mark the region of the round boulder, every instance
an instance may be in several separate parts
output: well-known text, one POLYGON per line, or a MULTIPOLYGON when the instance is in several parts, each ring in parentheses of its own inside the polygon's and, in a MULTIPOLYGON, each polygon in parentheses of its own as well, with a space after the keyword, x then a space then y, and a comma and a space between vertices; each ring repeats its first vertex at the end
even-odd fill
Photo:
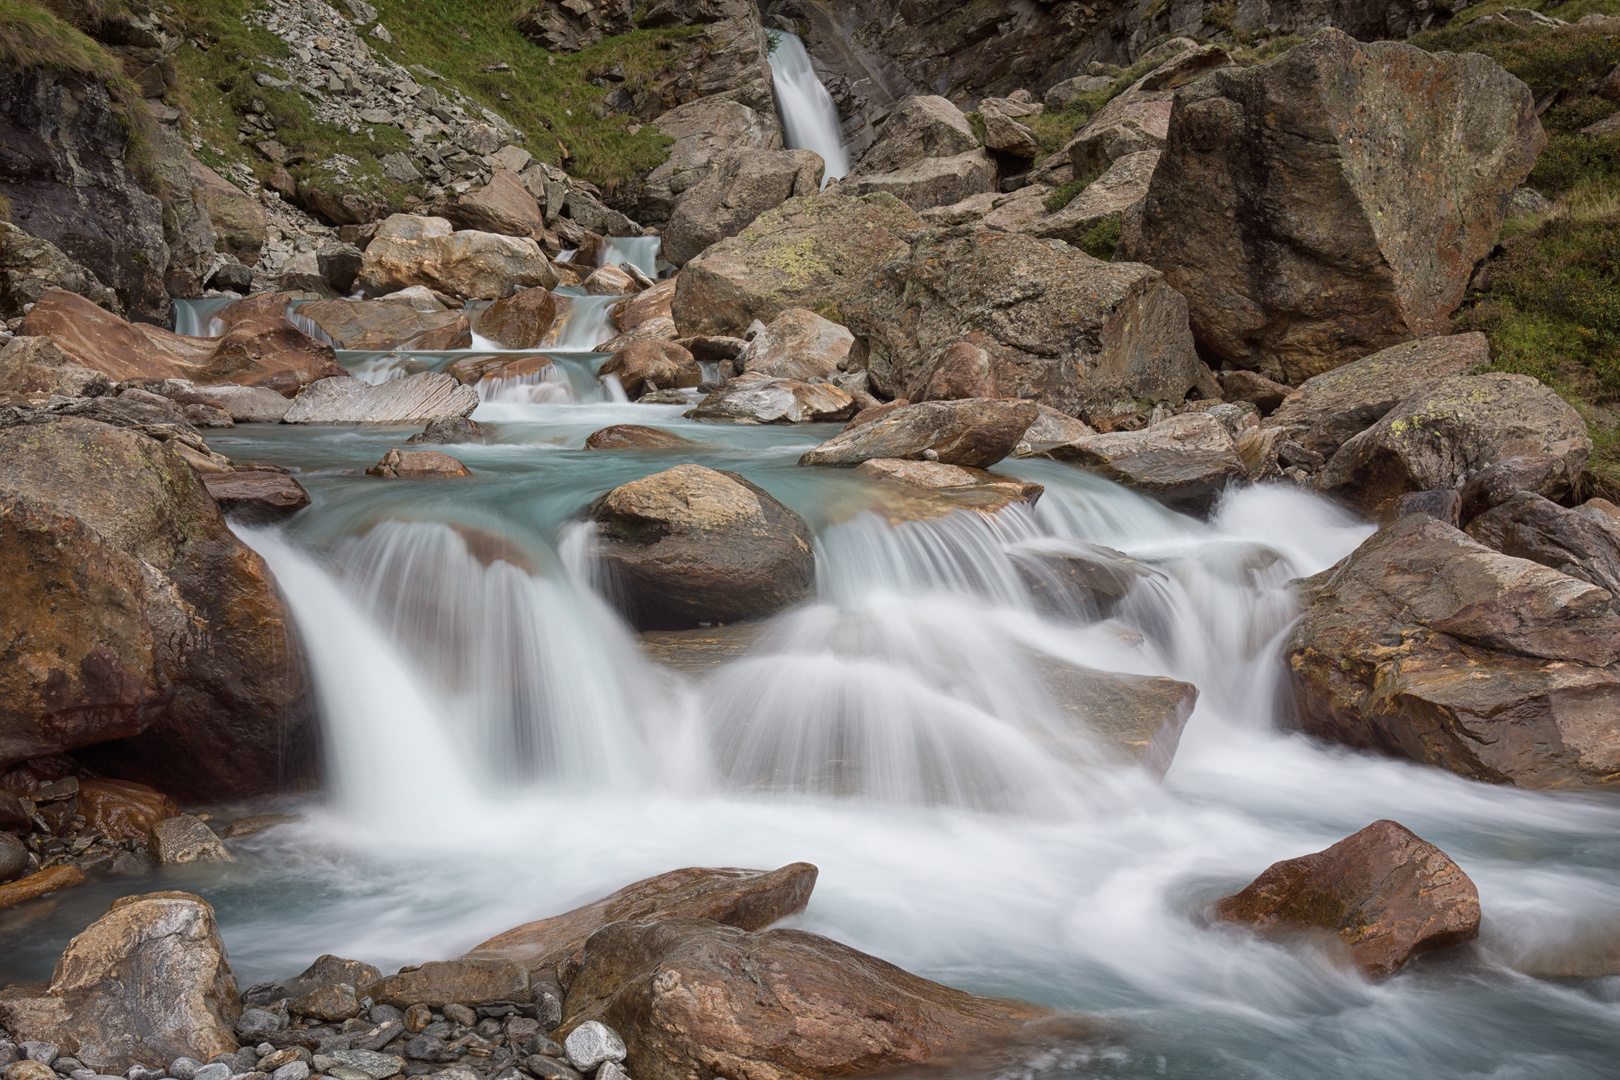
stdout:
POLYGON ((702 373, 691 352, 673 341, 631 341, 607 359, 597 373, 602 376, 615 375, 628 396, 633 400, 652 388, 649 383, 661 389, 696 387, 702 380, 702 373))

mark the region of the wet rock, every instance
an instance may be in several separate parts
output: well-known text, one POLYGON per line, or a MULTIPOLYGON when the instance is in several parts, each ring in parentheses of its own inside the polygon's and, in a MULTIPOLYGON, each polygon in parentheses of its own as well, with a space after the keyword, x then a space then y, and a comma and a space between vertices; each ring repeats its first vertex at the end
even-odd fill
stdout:
POLYGON ((8 832, 0 832, 0 883, 10 882, 24 876, 30 868, 29 852, 26 845, 8 832))
POLYGON ((161 820, 153 826, 151 834, 151 851, 158 862, 165 865, 201 862, 230 862, 234 860, 223 843, 203 821, 191 815, 181 814, 161 820))
POLYGON ((375 465, 366 470, 368 475, 385 478, 418 479, 459 478, 472 475, 463 463, 451 456, 438 451, 427 450, 409 451, 392 449, 375 465))
POLYGON ((591 450, 655 450, 680 449, 697 445, 690 440, 668 431, 636 425, 615 425, 593 432, 585 441, 584 448, 591 450))
MULTIPOLYGON (((496 382, 508 379, 524 379, 543 375, 553 368, 553 361, 547 356, 530 356, 513 359, 503 355, 465 357, 455 361, 445 368, 445 373, 465 385, 474 386, 484 381, 496 382)), ((434 422, 443 425, 465 425, 476 423, 464 418, 442 418, 434 422)))
POLYGON ((763 214, 735 236, 723 240, 687 263, 678 277, 672 312, 679 335, 740 335, 755 320, 768 323, 787 308, 839 306, 865 289, 870 273, 909 249, 902 234, 920 224, 906 205, 885 194, 852 197, 828 193, 811 198, 794 198, 763 214))
POLYGON ((1044 405, 1039 405, 1036 419, 1026 430, 1015 447, 1013 457, 1025 457, 1039 455, 1052 448, 1097 433, 1090 426, 1079 420, 1044 405))
POLYGON ((645 341, 660 342, 664 341, 675 342, 678 336, 673 320, 665 317, 654 317, 637 325, 634 329, 620 334, 595 346, 595 351, 612 354, 636 342, 645 341))
POLYGON ((163 1070, 178 1056, 206 1059, 237 1049, 231 1025, 238 1015, 235 984, 210 905, 189 893, 168 892, 117 899, 109 912, 69 942, 47 987, 12 987, 0 993, 0 1024, 21 1040, 53 1041, 89 1068, 115 1075, 136 1064, 163 1070))
POLYGON ((1012 555, 1020 577, 1039 607, 1054 615, 1089 621, 1110 616, 1118 604, 1140 581, 1164 578, 1160 572, 1122 552, 1104 546, 1076 543, 1067 545, 1063 552, 1013 551, 1012 555))
POLYGON ((432 351, 464 349, 471 346, 471 330, 467 317, 460 311, 423 312, 406 303, 394 301, 356 301, 336 299, 302 304, 297 313, 315 323, 340 349, 374 351, 394 349, 432 351))
POLYGON ((279 778, 264 762, 284 760, 293 776, 310 706, 306 680, 282 605, 266 565, 233 534, 201 481, 170 447, 129 430, 76 418, 0 430, 0 496, 9 511, 0 515, 0 580, 9 591, 0 621, 14 620, 0 635, 11 644, 13 661, 0 667, 0 760, 18 760, 77 748, 80 762, 133 780, 158 783, 176 798, 239 797, 272 789, 279 778))
POLYGON ((691 465, 682 465, 614 489, 591 504, 590 517, 597 522, 598 558, 613 583, 614 594, 627 618, 640 629, 670 629, 770 615, 808 597, 813 586, 815 561, 806 524, 764 491, 735 474, 691 465))
MULTIPOLYGON (((0 886, 0 909, 8 907, 44 896, 63 888, 73 887, 83 883, 85 879, 84 873, 77 867, 70 864, 58 864, 23 878, 0 886)), ((0 990, 0 1017, 4 1017, 4 992, 0 990)))
POLYGON ((1372 977, 1395 975, 1415 955, 1468 942, 1479 936, 1480 903, 1474 883, 1446 854, 1391 820, 1381 820, 1323 851, 1274 864, 1242 892, 1219 901, 1215 907, 1216 919, 1270 930, 1309 929, 1330 931, 1348 950, 1351 961, 1372 977))
POLYGON ((203 477, 206 488, 224 513, 234 520, 249 524, 269 524, 287 517, 310 504, 309 495, 293 476, 278 471, 241 469, 230 473, 210 474, 203 477))
POLYGON ((585 280, 584 284, 587 294, 608 296, 629 294, 637 291, 635 279, 620 267, 608 265, 596 268, 585 280))
POLYGON ((866 369, 879 392, 900 398, 924 392, 940 355, 959 341, 968 341, 990 353, 990 370, 999 396, 1025 398, 1073 415, 1121 409, 1137 399, 1178 402, 1194 387, 1207 384, 1218 397, 1213 377, 1196 355, 1186 321, 1185 302, 1156 271, 1137 264, 1104 263, 1070 247, 1017 234, 986 233, 960 237, 948 233, 918 241, 870 277, 864 290, 839 305, 846 325, 869 346, 866 369))
POLYGON ((696 387, 702 380, 702 371, 690 352, 672 341, 637 341, 627 345, 612 354, 598 369, 598 376, 613 375, 617 377, 626 394, 634 400, 655 386, 662 389, 696 387))
POLYGON ((1435 765, 1475 779, 1535 788, 1609 785, 1620 768, 1620 744, 1611 719, 1620 703, 1620 674, 1615 669, 1620 627, 1609 592, 1530 561, 1500 554, 1432 517, 1411 514, 1388 524, 1338 565, 1298 584, 1303 615, 1284 645, 1295 704, 1292 726, 1324 739, 1435 765))
POLYGON ((971 399, 946 402, 927 402, 898 408, 870 423, 848 429, 802 456, 800 465, 853 466, 872 458, 896 458, 937 461, 944 464, 986 468, 1008 455, 1038 414, 1034 402, 971 399))
POLYGON ((1318 489, 1370 514, 1385 500, 1412 491, 1460 487, 1473 472, 1515 456, 1548 455, 1563 461, 1565 478, 1577 477, 1592 448, 1583 419, 1555 392, 1528 375, 1494 374, 1442 378, 1408 397, 1369 428, 1344 443, 1318 476, 1318 489))
POLYGON ((77 799, 78 812, 85 818, 85 828, 97 830, 106 838, 116 841, 146 840, 154 825, 180 813, 178 805, 166 795, 148 786, 130 781, 106 778, 87 778, 80 781, 77 799))
POLYGON ((1059 705, 1075 719, 1076 728, 1088 737, 1086 753, 1095 753, 1093 739, 1100 737, 1106 745, 1156 778, 1162 779, 1171 765, 1183 731, 1200 694, 1193 684, 1166 678, 1106 672, 1068 664, 1041 653, 1032 653, 1030 658, 1048 682, 1059 705))
POLYGON ((93 271, 71 259, 50 241, 34 237, 8 222, 0 222, 0 315, 8 319, 22 316, 24 307, 40 300, 50 291, 61 290, 76 294, 115 313, 122 313, 123 308, 116 294, 102 283, 93 271))
POLYGON ((1230 432, 1215 418, 1203 413, 1186 413, 1141 430, 1094 435, 1049 449, 1046 456, 1082 465, 1184 513, 1207 515, 1227 486, 1248 483, 1248 474, 1230 432))
POLYGON ((623 919, 644 922, 672 918, 701 918, 754 931, 804 909, 816 881, 817 867, 807 863, 793 863, 773 871, 695 867, 685 868, 635 882, 598 901, 558 916, 525 924, 480 944, 470 955, 508 957, 533 969, 550 968, 570 957, 578 958, 587 938, 603 926, 623 919))
POLYGON ((455 960, 430 962, 414 970, 389 976, 360 989, 363 995, 378 1003, 404 1008, 417 1004, 438 1008, 451 1004, 478 1005, 492 1002, 527 1001, 530 995, 530 983, 527 969, 521 965, 502 958, 464 957, 455 960))
POLYGON ((534 240, 480 231, 457 231, 443 218, 394 215, 383 221, 367 250, 358 285, 370 295, 421 285, 453 295, 487 299, 500 299, 526 288, 539 287, 550 289, 557 285, 557 275, 534 240))
POLYGON ((16 796, 0 787, 0 831, 16 831, 25 833, 32 830, 31 815, 16 796))
POLYGON ((279 423, 292 403, 286 396, 267 388, 222 384, 192 389, 191 393, 216 405, 227 413, 234 423, 258 422, 267 423, 279 423))
POLYGON ((663 257, 679 267, 722 239, 734 236, 764 212, 794 197, 813 196, 819 192, 825 164, 819 155, 807 150, 766 150, 750 148, 726 150, 715 157, 704 180, 680 193, 670 219, 663 231, 663 257))
POLYGON ((745 371, 786 379, 805 381, 828 378, 840 370, 854 342, 854 336, 847 328, 803 308, 792 308, 781 313, 750 340, 737 358, 745 371))
POLYGON ((1494 463, 1478 471, 1461 487, 1459 519, 1465 524, 1523 491, 1528 491, 1557 501, 1569 494, 1571 478, 1567 463, 1562 458, 1551 455, 1529 455, 1512 457, 1494 463))
POLYGON ((846 419, 854 413, 854 402, 850 395, 828 383, 812 383, 751 372, 725 382, 685 415, 691 419, 709 422, 752 424, 828 422, 846 419))
POLYGON ((424 431, 410 437, 406 442, 413 445, 428 444, 449 444, 474 441, 483 437, 484 429, 475 421, 459 417, 440 417, 429 422, 424 431))
POLYGON ((1359 43, 1338 30, 1324 30, 1270 64, 1224 68, 1178 91, 1165 150, 1142 211, 1138 234, 1127 228, 1121 255, 1156 266, 1188 300, 1193 331, 1201 346, 1230 364, 1293 384, 1399 341, 1441 332, 1462 299, 1474 267, 1494 243, 1510 194, 1526 175, 1545 142, 1529 89, 1480 54, 1432 54, 1398 42, 1359 43))
POLYGON ((439 211, 459 229, 537 239, 545 233, 545 221, 541 208, 518 175, 505 169, 496 168, 489 183, 464 195, 439 211))
POLYGON ((443 417, 467 417, 478 405, 478 394, 448 375, 435 372, 422 372, 408 377, 372 386, 350 377, 323 379, 304 388, 283 418, 285 423, 334 423, 419 424, 443 417))
POLYGON ((1606 529, 1586 515, 1564 507, 1531 492, 1522 491, 1469 521, 1466 532, 1473 538, 1506 555, 1530 560, 1598 586, 1620 599, 1620 547, 1606 529))
POLYGON ((746 931, 705 920, 675 919, 652 923, 621 921, 598 930, 587 942, 582 967, 569 992, 567 1029, 596 1019, 621 1035, 627 1047, 627 1071, 642 1080, 673 1080, 691 1073, 807 1077, 864 1074, 915 1065, 1017 1036, 1027 1024, 1048 1014, 1034 1005, 977 997, 926 980, 826 938, 797 930, 746 931))
MULTIPOLYGON (((1482 333, 1469 333, 1407 342, 1383 350, 1308 379, 1284 399, 1264 424, 1284 430, 1288 438, 1324 458, 1331 458, 1346 441, 1376 423, 1400 402, 1445 377, 1471 374, 1486 367, 1490 360, 1488 343, 1482 333)), ((1228 371, 1222 380, 1256 379, 1260 376, 1228 371)))
POLYGON ((614 306, 612 313, 614 324, 621 332, 628 332, 655 320, 671 318, 671 307, 677 287, 677 279, 665 279, 614 306))

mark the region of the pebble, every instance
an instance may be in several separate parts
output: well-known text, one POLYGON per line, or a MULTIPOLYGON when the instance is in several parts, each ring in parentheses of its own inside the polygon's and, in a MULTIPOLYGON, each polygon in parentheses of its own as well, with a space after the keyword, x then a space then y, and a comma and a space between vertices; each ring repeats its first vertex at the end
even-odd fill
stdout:
POLYGON ((200 1067, 194 1073, 190 1080, 228 1080, 235 1071, 231 1066, 221 1062, 214 1062, 200 1067))
POLYGON ((473 1027, 478 1021, 478 1016, 472 1009, 464 1005, 456 1004, 448 1004, 443 1007, 442 1011, 445 1018, 466 1027, 473 1027))
MULTIPOLYGON (((70 1075, 74 1072, 86 1069, 85 1065, 74 1057, 64 1056, 57 1058, 53 1065, 54 1070, 59 1073, 70 1075)), ((161 1077, 163 1073, 157 1074, 161 1077)))
POLYGON ((431 1023, 433 1014, 430 1008, 423 1004, 414 1004, 405 1011, 404 1018, 406 1030, 413 1033, 419 1033, 431 1023))
POLYGON ((564 1062, 548 1056, 536 1054, 527 1058, 524 1063, 526 1069, 540 1080, 582 1080, 582 1074, 564 1062))
POLYGON ((528 1044, 528 1053, 559 1059, 565 1058, 566 1054, 562 1046, 544 1034, 536 1034, 528 1044))
POLYGON ((566 1038, 564 1046, 569 1062, 577 1069, 588 1071, 608 1061, 618 1062, 623 1061, 627 1053, 625 1045, 618 1035, 609 1028, 597 1021, 586 1021, 574 1029, 566 1038))
POLYGON ((539 1021, 523 1017, 513 1017, 506 1020, 503 1029, 505 1036, 513 1046, 522 1046, 530 1043, 539 1032, 539 1021))
POLYGON ((46 1042, 26 1041, 19 1044, 19 1048, 28 1060, 35 1061, 47 1066, 52 1065, 59 1055, 59 1049, 54 1045, 46 1042))
POLYGON ((393 1006, 384 1004, 370 1006, 367 1015, 372 1024, 382 1024, 392 1021, 405 1021, 405 1014, 393 1006))
POLYGON ((423 1034, 410 1039, 406 1044, 404 1050, 407 1057, 418 1061, 437 1062, 450 1062, 458 1060, 459 1055, 449 1049, 443 1039, 430 1035, 423 1034))
POLYGON ((296 1060, 280 1066, 270 1073, 271 1080, 306 1080, 310 1075, 309 1065, 300 1060, 296 1060))
POLYGON ((243 1034, 267 1031, 280 1031, 285 1025, 285 1021, 279 1014, 260 1008, 251 1008, 244 1011, 236 1024, 236 1030, 243 1034))
POLYGON ((603 1064, 598 1070, 595 1076, 595 1080, 630 1080, 629 1075, 619 1063, 610 1061, 603 1064))
POLYGON ((126 1080, 163 1080, 166 1071, 159 1069, 154 1069, 137 1064, 131 1066, 123 1075, 126 1080))

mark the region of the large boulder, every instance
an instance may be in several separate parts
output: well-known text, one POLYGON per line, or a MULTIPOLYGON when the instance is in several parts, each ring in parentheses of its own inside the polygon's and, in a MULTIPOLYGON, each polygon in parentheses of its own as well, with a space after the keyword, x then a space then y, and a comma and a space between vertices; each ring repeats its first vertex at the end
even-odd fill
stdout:
POLYGON ((47 986, 14 986, 0 992, 0 1022, 18 1042, 46 1043, 100 1074, 120 1075, 134 1065, 164 1071, 178 1057, 204 1061, 238 1049, 232 1026, 240 1013, 236 985, 210 904, 184 892, 165 892, 117 899, 107 913, 67 944, 47 986))
POLYGON ((1206 515, 1229 486, 1247 484, 1248 474, 1231 433, 1218 419, 1206 413, 1184 413, 1142 430, 1085 436, 1046 450, 1044 455, 1086 466, 1114 481, 1137 490, 1181 512, 1206 515))
POLYGON ((1612 525, 1608 525, 1597 515, 1577 509, 1568 509, 1531 491, 1520 491, 1469 521, 1465 529, 1471 537, 1506 555, 1531 560, 1604 589, 1620 600, 1620 548, 1612 525))
POLYGON ((557 320, 558 306, 556 298, 549 290, 537 287, 520 291, 489 306, 479 315, 477 328, 480 335, 507 349, 530 349, 538 347, 546 340, 557 320))
POLYGON ((79 295, 115 313, 123 311, 117 295, 103 284, 91 270, 75 262, 49 241, 31 236, 10 222, 0 222, 0 317, 11 319, 24 315, 24 308, 37 302, 54 289, 79 295))
POLYGON ((758 331, 736 359, 745 371, 781 378, 804 380, 830 377, 840 370, 854 343, 854 335, 844 326, 800 307, 781 312, 769 325, 758 331))
POLYGON ((545 231, 544 216, 537 202, 517 174, 505 169, 496 168, 489 183, 462 196, 453 203, 441 208, 441 213, 459 229, 480 231, 510 236, 539 238, 545 231))
POLYGON ((854 466, 875 458, 937 461, 943 464, 985 469, 1012 453, 1025 431, 1039 415, 1035 402, 986 399, 967 399, 950 401, 932 401, 898 407, 871 422, 852 426, 828 441, 806 452, 800 459, 800 465, 854 466))
POLYGON ((296 314, 313 322, 340 349, 375 351, 395 349, 433 351, 464 349, 471 345, 471 329, 466 315, 459 311, 422 312, 407 303, 396 301, 357 301, 333 299, 299 305, 296 314))
POLYGON ((738 475, 687 464, 614 488, 591 504, 590 516, 597 524, 597 556, 611 583, 611 592, 630 621, 640 629, 675 629, 770 615, 811 596, 816 568, 809 529, 803 521, 764 491, 738 475))
POLYGON ((975 149, 952 157, 925 157, 901 169, 879 173, 853 172, 838 184, 839 193, 852 196, 887 193, 916 210, 953 205, 973 196, 995 190, 996 165, 984 149, 975 149))
POLYGON ((1472 941, 1478 936, 1481 918, 1478 891, 1465 872, 1443 852, 1392 820, 1381 820, 1324 850, 1273 864, 1244 890, 1215 904, 1216 919, 1274 931, 1328 931, 1348 952, 1350 961, 1371 977, 1395 975, 1415 955, 1472 941))
POLYGON ((486 299, 501 299, 523 289, 535 287, 555 288, 559 279, 535 240, 481 231, 455 231, 451 223, 443 218, 397 214, 384 219, 366 250, 358 284, 367 294, 377 295, 419 285, 457 296, 486 299))
POLYGON ((764 151, 779 149, 782 144, 781 131, 773 111, 761 112, 742 102, 721 97, 705 97, 676 107, 656 118, 654 125, 659 133, 673 140, 663 163, 649 173, 638 196, 637 218, 647 224, 662 225, 670 220, 681 194, 700 184, 721 157, 732 149, 764 151))
POLYGON ((598 376, 616 376, 627 395, 635 399, 653 387, 663 389, 696 387, 702 380, 701 369, 690 351, 672 341, 634 341, 615 351, 598 369, 598 376))
POLYGON ((748 931, 702 919, 672 919, 657 922, 619 921, 595 932, 585 944, 583 965, 568 992, 562 1034, 595 1019, 622 1035, 628 1052, 625 1069, 639 1080, 684 1080, 692 1075, 751 1076, 804 1080, 862 1075, 921 1065, 947 1055, 965 1053, 1017 1037, 1029 1023, 1049 1017, 1048 1011, 1022 1002, 978 997, 922 978, 827 938, 799 930, 748 931))
POLYGON ((347 376, 324 379, 309 385, 297 397, 282 420, 287 423, 327 423, 424 424, 443 417, 465 418, 476 409, 479 400, 477 392, 449 375, 437 372, 421 372, 404 378, 373 385, 347 376))
POLYGON ((829 306, 837 308, 863 291, 872 272, 909 250, 904 234, 921 224, 904 204, 888 195, 848 196, 828 194, 792 199, 763 214, 740 233, 718 243, 687 264, 677 280, 672 312, 679 335, 740 335, 755 319, 768 323, 788 308, 804 307, 826 312, 829 306))
POLYGON ((236 321, 219 338, 190 338, 147 324, 127 322, 76 294, 54 290, 41 299, 24 319, 22 334, 50 339, 74 364, 105 373, 114 382, 137 378, 183 379, 202 384, 228 382, 262 387, 289 395, 314 380, 344 374, 331 347, 308 336, 280 315, 256 313, 236 321))
POLYGON ((0 393, 25 395, 32 398, 56 396, 69 397, 97 396, 112 393, 112 383, 104 373, 75 364, 48 338, 15 337, 0 350, 0 393))
POLYGON ((1138 232, 1127 228, 1121 255, 1153 265, 1188 299, 1194 333, 1202 347, 1228 364, 1294 383, 1409 338, 1443 332, 1479 261, 1493 246, 1512 191, 1526 176, 1545 141, 1529 89, 1480 53, 1434 54, 1397 42, 1359 43, 1338 30, 1325 30, 1269 63, 1251 68, 1225 67, 1177 91, 1166 146, 1144 204, 1138 232))
POLYGON ((604 898, 565 913, 516 927, 478 945, 468 956, 507 958, 533 969, 549 969, 569 958, 580 959, 586 940, 602 926, 623 920, 646 922, 672 918, 701 918, 752 932, 805 909, 819 872, 815 866, 800 861, 772 871, 696 867, 684 868, 632 883, 604 898))
POLYGON ((942 352, 965 337, 989 351, 998 396, 1028 398, 1071 414, 1135 410, 1134 399, 1179 402, 1195 386, 1219 387, 1195 352, 1184 300, 1157 271, 1135 263, 1104 263, 1066 245, 1017 234, 983 233, 966 237, 947 234, 921 239, 890 261, 839 306, 848 327, 868 344, 867 369, 876 388, 894 397, 923 391, 942 352))
POLYGON ((1330 459, 1347 440, 1376 423, 1401 401, 1445 377, 1472 374, 1489 364, 1489 345, 1483 333, 1467 333, 1412 341, 1397 345, 1307 379, 1262 422, 1264 427, 1284 429, 1288 438, 1314 453, 1330 459))
POLYGON ((852 175, 885 173, 903 169, 927 158, 949 158, 978 149, 981 144, 965 115, 949 99, 936 95, 917 95, 905 99, 887 116, 877 140, 854 166, 852 175))
POLYGON ((825 164, 819 155, 809 150, 734 149, 719 155, 703 181, 681 194, 663 234, 662 251, 665 258, 679 267, 725 237, 734 236, 764 212, 791 198, 814 195, 819 192, 825 164))
POLYGON ((615 327, 622 333, 630 332, 644 325, 661 319, 669 320, 673 326, 672 307, 679 279, 672 278, 660 281, 614 305, 611 314, 615 327))
POLYGON ((1321 738, 1435 765, 1476 779, 1535 788, 1612 785, 1620 771, 1620 667, 1620 624, 1610 592, 1534 562, 1498 553, 1433 517, 1415 513, 1392 521, 1336 566, 1298 584, 1303 614, 1284 645, 1295 704, 1292 725, 1321 738))
POLYGON ((852 396, 830 383, 813 383, 756 373, 747 373, 727 381, 710 393, 692 410, 685 414, 690 419, 712 422, 754 424, 829 422, 847 419, 853 415, 855 408, 852 396))
POLYGON ((1592 447, 1583 418, 1555 392, 1528 375, 1493 374, 1443 377, 1408 397, 1369 428, 1344 442, 1318 476, 1319 489, 1369 514, 1384 502, 1407 492, 1459 488, 1474 472, 1511 457, 1547 454, 1564 462, 1564 475, 1572 481, 1583 468, 1592 447))
POLYGON ((253 266, 257 261, 267 240, 267 221, 264 208, 257 200, 226 180, 207 166, 193 158, 189 162, 194 196, 202 205, 213 225, 220 251, 230 254, 245 266, 253 266))
POLYGON ((1098 177, 1062 208, 1029 224, 1022 230, 1036 237, 1058 239, 1080 247, 1100 226, 1120 221, 1139 208, 1145 198, 1160 156, 1159 150, 1146 150, 1120 156, 1098 177))
POLYGON ((68 750, 105 774, 141 781, 190 801, 271 791, 303 765, 311 715, 308 683, 292 626, 264 562, 235 537, 197 475, 170 447, 132 431, 78 418, 0 430, 0 497, 10 512, 0 515, 0 598, 6 652, 0 665, 0 764, 68 750))

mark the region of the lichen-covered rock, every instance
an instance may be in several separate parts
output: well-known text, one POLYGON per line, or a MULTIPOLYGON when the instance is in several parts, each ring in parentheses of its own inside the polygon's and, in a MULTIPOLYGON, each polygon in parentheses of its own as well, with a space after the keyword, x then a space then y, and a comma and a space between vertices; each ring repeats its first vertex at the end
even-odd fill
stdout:
POLYGON ((804 380, 829 378, 839 370, 854 344, 854 335, 846 328, 801 307, 782 312, 751 339, 736 358, 745 371, 781 378, 804 380))
POLYGON ((1475 264, 1494 243, 1511 192, 1524 179, 1545 142, 1529 89, 1481 54, 1432 54, 1398 42, 1359 43, 1338 30, 1325 30, 1266 65, 1221 69, 1177 92, 1166 145, 1144 204, 1138 236, 1127 230, 1122 255, 1157 267, 1187 300, 1199 345, 1229 363, 1293 384, 1405 339, 1441 332, 1463 297, 1475 264))
POLYGON ((679 267, 725 237, 734 236, 764 212, 791 198, 814 195, 819 191, 825 164, 818 154, 807 150, 734 149, 718 155, 702 182, 682 192, 663 234, 662 250, 665 258, 679 267))
POLYGON ((1099 227, 1110 222, 1118 222, 1140 206, 1145 198, 1160 155, 1158 150, 1148 150, 1121 156, 1112 162, 1106 171, 1061 209, 1026 226, 1023 230, 1036 237, 1059 239, 1077 246, 1099 227))

